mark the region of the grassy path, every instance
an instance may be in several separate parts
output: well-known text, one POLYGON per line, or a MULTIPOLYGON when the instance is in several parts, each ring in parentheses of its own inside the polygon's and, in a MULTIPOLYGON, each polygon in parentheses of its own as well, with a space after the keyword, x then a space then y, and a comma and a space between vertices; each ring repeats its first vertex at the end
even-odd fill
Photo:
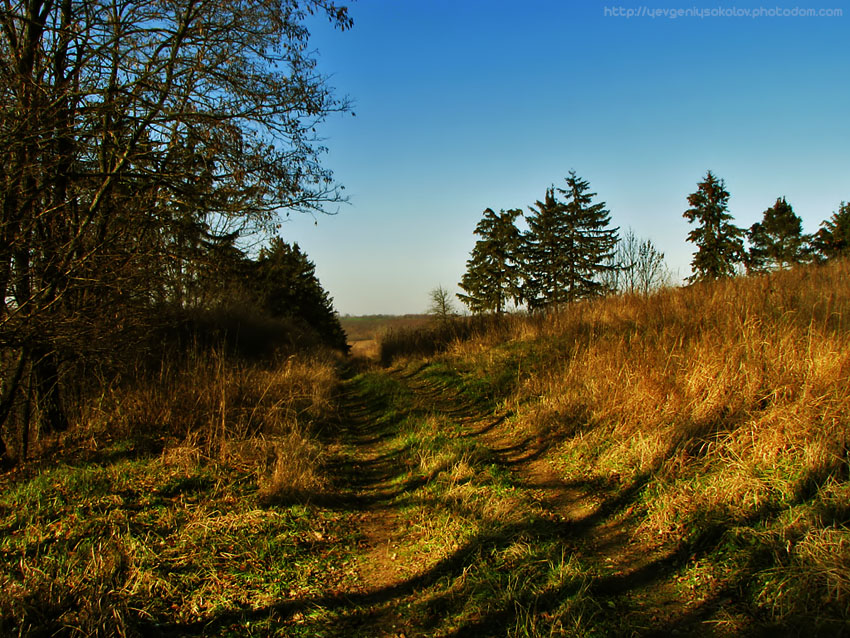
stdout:
POLYGON ((464 394, 463 388, 428 365, 414 368, 367 372, 346 381, 341 400, 341 448, 333 468, 338 496, 357 530, 351 582, 338 611, 340 622, 328 635, 387 636, 459 636, 650 635, 713 633, 671 579, 677 557, 632 539, 633 531, 600 490, 564 481, 545 457, 549 441, 527 438, 511 429, 509 417, 464 394))
POLYGON ((239 465, 199 457, 195 448, 175 448, 160 454, 118 447, 93 461, 60 464, 3 489, 0 507, 0 633, 12 635, 399 637, 575 636, 709 634, 721 625, 701 623, 713 612, 688 603, 687 589, 676 585, 677 557, 633 538, 622 494, 565 480, 546 456, 552 440, 531 437, 515 427, 512 417, 463 384, 463 379, 437 364, 418 364, 386 370, 372 369, 345 377, 337 397, 338 417, 329 431, 326 487, 293 500, 270 503, 258 498, 255 474, 239 465))

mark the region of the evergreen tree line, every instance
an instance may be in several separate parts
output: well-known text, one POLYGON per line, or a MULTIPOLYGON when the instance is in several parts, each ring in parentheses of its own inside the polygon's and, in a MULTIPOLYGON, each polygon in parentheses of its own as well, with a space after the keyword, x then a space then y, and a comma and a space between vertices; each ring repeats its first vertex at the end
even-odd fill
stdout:
MULTIPOLYGON (((604 202, 597 202, 588 182, 570 171, 564 188, 548 187, 542 201, 534 202, 526 215, 521 209, 501 210, 486 209, 474 232, 478 237, 459 286, 464 291, 457 296, 472 313, 504 313, 508 308, 524 306, 533 311, 561 306, 583 298, 618 292, 647 293, 669 282, 663 254, 648 240, 640 240, 629 230, 621 239, 604 202), (521 232, 515 222, 524 216, 528 229, 521 232)), ((850 204, 842 202, 837 211, 812 235, 803 234, 801 220, 783 196, 764 212, 761 220, 745 230, 734 225, 728 206, 729 194, 723 181, 709 171, 694 193, 687 197, 689 207, 682 215, 695 226, 686 238, 695 245, 690 283, 730 276, 743 272, 758 273, 798 264, 827 260, 847 253, 850 246, 850 204)))
POLYGON ((709 171, 687 200, 690 207, 683 213, 686 219, 695 225, 686 238, 698 247, 691 262, 693 274, 689 278, 690 283, 732 276, 741 272, 760 273, 797 264, 820 262, 847 254, 850 243, 850 204, 841 201, 837 212, 823 222, 815 234, 803 234, 802 221, 784 197, 778 197, 773 205, 763 212, 761 221, 755 223, 748 229, 737 227, 729 210, 730 195, 723 180, 709 171))
MULTIPOLYGON (((193 280, 184 280, 184 286, 194 291, 190 299, 183 291, 180 304, 171 303, 162 307, 170 318, 176 317, 178 321, 184 316, 191 325, 193 317, 208 315, 223 318, 221 327, 209 326, 212 332, 219 334, 222 345, 228 344, 234 352, 243 351, 238 340, 251 341, 251 335, 226 334, 227 330, 234 332, 251 329, 239 324, 239 318, 270 319, 286 319, 285 324, 297 330, 299 334, 311 337, 309 341, 342 351, 348 352, 347 338, 333 306, 333 300, 317 278, 314 264, 296 243, 291 244, 278 237, 273 237, 253 258, 230 244, 226 250, 219 246, 217 258, 214 264, 195 263, 193 280)), ((275 339, 271 339, 266 348, 272 354, 275 339)))

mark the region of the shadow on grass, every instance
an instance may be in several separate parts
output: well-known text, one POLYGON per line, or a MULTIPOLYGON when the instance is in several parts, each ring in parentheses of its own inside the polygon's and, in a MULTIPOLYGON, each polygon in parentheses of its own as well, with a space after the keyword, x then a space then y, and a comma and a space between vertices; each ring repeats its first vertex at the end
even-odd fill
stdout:
MULTIPOLYGON (((747 622, 733 633, 756 636, 793 630, 753 617, 745 597, 747 566, 727 585, 688 603, 672 605, 643 597, 646 591, 658 586, 675 587, 676 576, 687 564, 718 551, 734 525, 718 515, 718 522, 665 549, 657 548, 620 571, 606 571, 590 557, 582 556, 574 571, 552 576, 581 547, 604 551, 606 539, 597 537, 602 529, 613 535, 630 530, 625 511, 636 503, 655 472, 647 471, 625 485, 598 480, 562 481, 520 487, 560 491, 562 498, 574 498, 576 493, 593 494, 597 503, 591 512, 574 520, 538 517, 517 524, 483 519, 478 532, 446 556, 412 576, 382 587, 279 600, 263 607, 222 610, 198 622, 170 623, 138 622, 137 629, 144 636, 188 636, 245 635, 246 626, 263 626, 298 635, 400 635, 385 624, 388 617, 402 619, 406 637, 440 635, 463 637, 505 636, 510 630, 519 635, 566 635, 596 631, 603 635, 657 636, 725 634, 715 623, 719 611, 734 611, 747 622), (513 564, 504 565, 505 556, 514 556, 513 564)), ((351 447, 373 446, 374 455, 340 457, 328 466, 337 491, 312 497, 314 502, 328 508, 360 512, 380 509, 401 511, 407 499, 428 482, 428 477, 411 477, 405 462, 407 448, 390 445, 400 423, 411 415, 396 405, 391 394, 378 392, 361 379, 349 380, 340 395, 339 437, 351 447)), ((464 437, 481 436, 503 423, 507 416, 488 414, 475 403, 454 402, 450 388, 441 389, 421 380, 421 368, 405 379, 418 395, 417 410, 453 405, 452 415, 460 413, 480 426, 462 433, 464 437)), ((542 440, 529 437, 494 451, 498 464, 507 468, 542 458, 552 447, 583 431, 580 425, 565 433, 551 432, 542 440)), ((481 519, 481 513, 459 502, 436 499, 430 502, 418 500, 422 508, 451 508, 460 517, 481 519)), ((755 526, 771 521, 780 511, 767 508, 733 524, 755 526)), ((753 571, 764 559, 753 554, 753 571)))
MULTIPOLYGON (((627 575, 603 577, 589 583, 582 574, 548 585, 543 574, 534 582, 526 582, 527 591, 519 589, 506 600, 498 600, 500 592, 493 590, 501 581, 494 582, 487 576, 476 582, 469 569, 521 542, 549 548, 548 554, 530 556, 527 564, 512 569, 527 569, 533 564, 552 558, 562 542, 571 542, 581 535, 581 526, 541 521, 530 525, 507 525, 472 538, 465 545, 424 572, 395 584, 372 591, 284 600, 259 609, 240 609, 222 612, 204 620, 191 623, 141 624, 138 628, 144 636, 210 636, 225 633, 235 625, 243 627, 271 622, 283 625, 308 612, 322 609, 337 616, 323 628, 321 635, 350 635, 354 629, 382 621, 381 607, 412 605, 418 613, 415 628, 408 629, 407 636, 425 636, 442 628, 442 635, 461 637, 502 636, 519 622, 518 613, 524 609, 543 619, 557 617, 567 601, 574 600, 584 615, 595 616, 607 635, 692 635, 709 633, 704 625, 722 602, 728 602, 733 592, 725 591, 680 615, 641 630, 639 623, 621 627, 622 618, 602 619, 604 615, 622 613, 602 608, 599 602, 632 593, 671 576, 687 557, 687 550, 676 551, 645 564, 641 569, 627 575), (448 632, 442 624, 447 618, 460 619, 448 632)), ((384 628, 372 627, 368 635, 389 635, 384 628)))
MULTIPOLYGON (((439 625, 459 636, 503 635, 505 627, 515 621, 518 608, 514 601, 492 601, 493 589, 502 589, 501 579, 511 576, 499 573, 498 556, 525 546, 539 548, 516 568, 533 571, 529 590, 515 593, 523 607, 544 615, 562 605, 564 600, 578 595, 585 583, 580 575, 550 587, 545 584, 546 575, 535 571, 537 563, 562 559, 566 546, 582 533, 582 525, 537 518, 517 524, 483 520, 478 527, 479 532, 445 557, 411 577, 375 589, 282 600, 259 608, 223 610, 197 622, 138 622, 137 629, 142 635, 226 635, 251 625, 286 626, 304 622, 303 617, 317 610, 334 617, 333 623, 318 630, 315 624, 302 626, 302 635, 343 635, 365 631, 364 635, 387 635, 386 628, 378 627, 388 610, 411 608, 419 614, 406 636, 427 635, 439 625), (447 618, 456 618, 458 622, 447 622, 447 618)), ((358 376, 345 382, 340 393, 340 419, 336 426, 339 438, 352 452, 340 456, 327 467, 336 488, 331 493, 310 495, 310 502, 331 509, 358 512, 382 509, 399 512, 414 493, 432 478, 410 474, 405 459, 409 449, 391 443, 403 420, 423 415, 422 401, 410 404, 409 412, 399 407, 391 391, 381 392, 358 376), (359 453, 369 447, 369 454, 359 453)), ((475 431, 480 435, 498 426, 507 416, 489 417, 470 403, 455 404, 456 410, 485 425, 475 431)), ((432 508, 452 508, 461 517, 481 518, 480 512, 466 509, 461 502, 434 500, 432 508)), ((430 393, 431 385, 425 401, 435 407, 438 396, 430 393)), ((419 499, 418 505, 427 510, 430 504, 419 499)), ((440 390, 442 404, 449 390, 440 390)))
MULTIPOLYGON (((553 523, 541 522, 530 526, 507 525, 473 538, 462 547, 424 572, 395 584, 372 591, 286 600, 258 609, 245 609, 222 612, 201 621, 186 623, 143 624, 138 628, 146 635, 214 635, 235 624, 260 623, 270 620, 285 621, 298 613, 319 608, 330 611, 348 611, 345 624, 362 622, 365 616, 376 613, 372 608, 405 601, 413 594, 422 594, 444 581, 455 581, 483 556, 506 549, 520 539, 526 542, 543 541, 562 536, 565 530, 553 523)), ((501 630, 515 610, 510 608, 496 610, 491 614, 483 615, 464 628, 464 632, 455 635, 502 635, 501 630), (485 629, 500 630, 495 634, 479 633, 485 629)), ((580 582, 537 597, 531 602, 542 612, 559 604, 563 596, 573 595, 579 590, 580 582)), ((427 604, 432 610, 431 622, 447 611, 444 607, 451 606, 454 596, 449 590, 435 595, 427 594, 427 604)), ((345 625, 338 627, 340 635, 347 632, 345 625)), ((420 618, 427 627, 429 618, 420 618)))

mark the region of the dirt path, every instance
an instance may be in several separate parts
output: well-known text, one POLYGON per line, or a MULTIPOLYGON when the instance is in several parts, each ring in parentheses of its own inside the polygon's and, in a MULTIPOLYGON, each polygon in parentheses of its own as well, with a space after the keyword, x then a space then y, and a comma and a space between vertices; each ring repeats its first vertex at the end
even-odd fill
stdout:
POLYGON ((547 455, 554 441, 513 431, 505 425, 505 415, 492 415, 473 408, 454 390, 415 381, 408 385, 439 409, 454 413, 480 442, 487 446, 541 506, 568 529, 570 545, 583 559, 596 564, 599 576, 593 586, 599 596, 611 599, 624 594, 629 598, 629 613, 636 628, 643 628, 650 634, 666 635, 691 633, 699 629, 699 622, 688 619, 691 601, 684 599, 669 579, 653 578, 652 571, 675 561, 675 554, 661 544, 638 536, 635 522, 626 515, 617 516, 606 510, 605 498, 596 489, 580 482, 571 482, 554 468, 547 455), (496 427, 481 427, 488 423, 496 427))
MULTIPOLYGON (((592 567, 593 578, 587 585, 594 598, 598 617, 606 616, 609 627, 621 627, 612 634, 646 635, 691 634, 711 635, 691 615, 687 602, 668 577, 674 557, 664 549, 636 536, 633 522, 606 501, 606 495, 580 482, 571 482, 553 467, 547 455, 552 443, 512 429, 508 414, 495 413, 465 397, 458 389, 423 375, 422 370, 383 372, 407 393, 403 410, 421 419, 431 414, 456 424, 462 436, 488 449, 498 464, 512 475, 524 499, 534 502, 551 523, 540 538, 547 543, 554 543, 592 567)), ((345 635, 400 637, 443 635, 466 636, 504 635, 514 610, 506 609, 486 618, 461 621, 453 631, 430 629, 436 618, 416 617, 414 610, 425 592, 438 600, 454 600, 461 593, 473 560, 507 540, 477 540, 438 560, 417 559, 410 550, 408 523, 403 504, 408 496, 419 493, 426 481, 409 478, 410 469, 404 460, 405 443, 398 431, 398 420, 388 419, 388 407, 371 395, 369 389, 350 380, 341 395, 342 449, 335 472, 335 487, 357 530, 357 553, 353 560, 353 582, 336 605, 348 610, 345 635)), ((427 614, 434 616, 444 612, 429 603, 427 614)))
POLYGON ((666 626, 677 635, 697 630, 693 623, 687 622, 680 626, 678 620, 688 614, 688 604, 669 580, 651 577, 650 571, 674 559, 670 551, 661 544, 639 537, 635 522, 626 515, 618 515, 608 510, 604 496, 591 486, 569 481, 554 468, 547 455, 551 442, 544 439, 518 436, 501 428, 486 432, 480 438, 516 476, 537 502, 570 529, 571 545, 582 559, 595 565, 599 575, 592 587, 596 594, 606 599, 611 609, 629 613, 633 626, 646 630, 648 634, 667 635, 666 626), (625 594, 629 597, 628 610, 612 602, 613 598, 625 594))
POLYGON ((397 480, 401 472, 397 461, 399 446, 390 426, 381 423, 384 406, 373 404, 373 398, 353 380, 344 382, 339 401, 342 448, 332 472, 336 494, 334 498, 349 514, 349 520, 356 528, 356 551, 353 562, 353 578, 346 593, 347 604, 361 608, 356 614, 362 617, 354 622, 355 630, 368 626, 368 633, 377 637, 405 635, 398 627, 400 621, 392 605, 383 605, 384 593, 395 589, 409 577, 409 568, 398 559, 396 548, 399 515, 393 501, 397 495, 397 480))

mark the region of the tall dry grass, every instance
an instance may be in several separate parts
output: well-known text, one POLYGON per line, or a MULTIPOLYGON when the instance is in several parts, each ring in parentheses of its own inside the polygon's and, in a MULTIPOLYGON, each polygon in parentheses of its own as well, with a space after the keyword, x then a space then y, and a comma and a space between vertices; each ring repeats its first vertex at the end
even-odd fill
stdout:
POLYGON ((642 530, 699 547, 725 544, 751 548, 737 573, 738 582, 766 612, 780 619, 814 616, 850 620, 850 492, 848 458, 850 448, 850 262, 846 261, 659 292, 649 297, 623 296, 577 304, 544 318, 512 318, 486 331, 442 345, 448 359, 486 383, 499 378, 500 398, 516 412, 518 425, 559 443, 554 457, 571 479, 582 477, 595 484, 619 485, 637 494, 642 530))
MULTIPOLYGON (((338 381, 338 354, 322 351, 310 342, 294 351, 287 342, 294 334, 282 333, 262 347, 262 333, 254 332, 246 339, 221 338, 220 332, 187 348, 181 339, 154 363, 139 361, 135 374, 112 378, 99 395, 81 397, 74 406, 74 427, 57 437, 45 438, 35 459, 1 478, 0 509, 0 569, 0 635, 103 636, 160 635, 161 624, 213 619, 223 611, 262 607, 277 594, 281 582, 300 580, 302 565, 322 563, 319 555, 293 556, 299 535, 311 534, 307 503, 325 492, 328 449, 320 432, 336 419, 334 395, 338 381), (292 507, 264 507, 273 503, 292 507)), ((285 327, 281 322, 268 322, 268 329, 285 327)))
POLYGON ((514 322, 510 316, 479 315, 477 316, 454 317, 451 321, 441 322, 432 319, 429 324, 410 327, 390 328, 384 333, 380 335, 378 347, 378 358, 384 367, 401 358, 418 357, 428 357, 445 351, 456 344, 490 339, 497 334, 502 334, 504 327, 514 322))
POLYGON ((162 447, 164 456, 204 459, 256 474, 261 497, 268 500, 308 497, 324 487, 321 467, 324 453, 317 437, 321 428, 328 424, 335 414, 333 395, 338 379, 336 358, 332 353, 294 354, 280 361, 261 364, 223 354, 220 350, 198 350, 179 364, 163 365, 157 377, 145 377, 109 390, 85 407, 80 418, 84 426, 77 429, 73 436, 86 437, 89 447, 96 448, 121 440, 145 438, 162 447))

